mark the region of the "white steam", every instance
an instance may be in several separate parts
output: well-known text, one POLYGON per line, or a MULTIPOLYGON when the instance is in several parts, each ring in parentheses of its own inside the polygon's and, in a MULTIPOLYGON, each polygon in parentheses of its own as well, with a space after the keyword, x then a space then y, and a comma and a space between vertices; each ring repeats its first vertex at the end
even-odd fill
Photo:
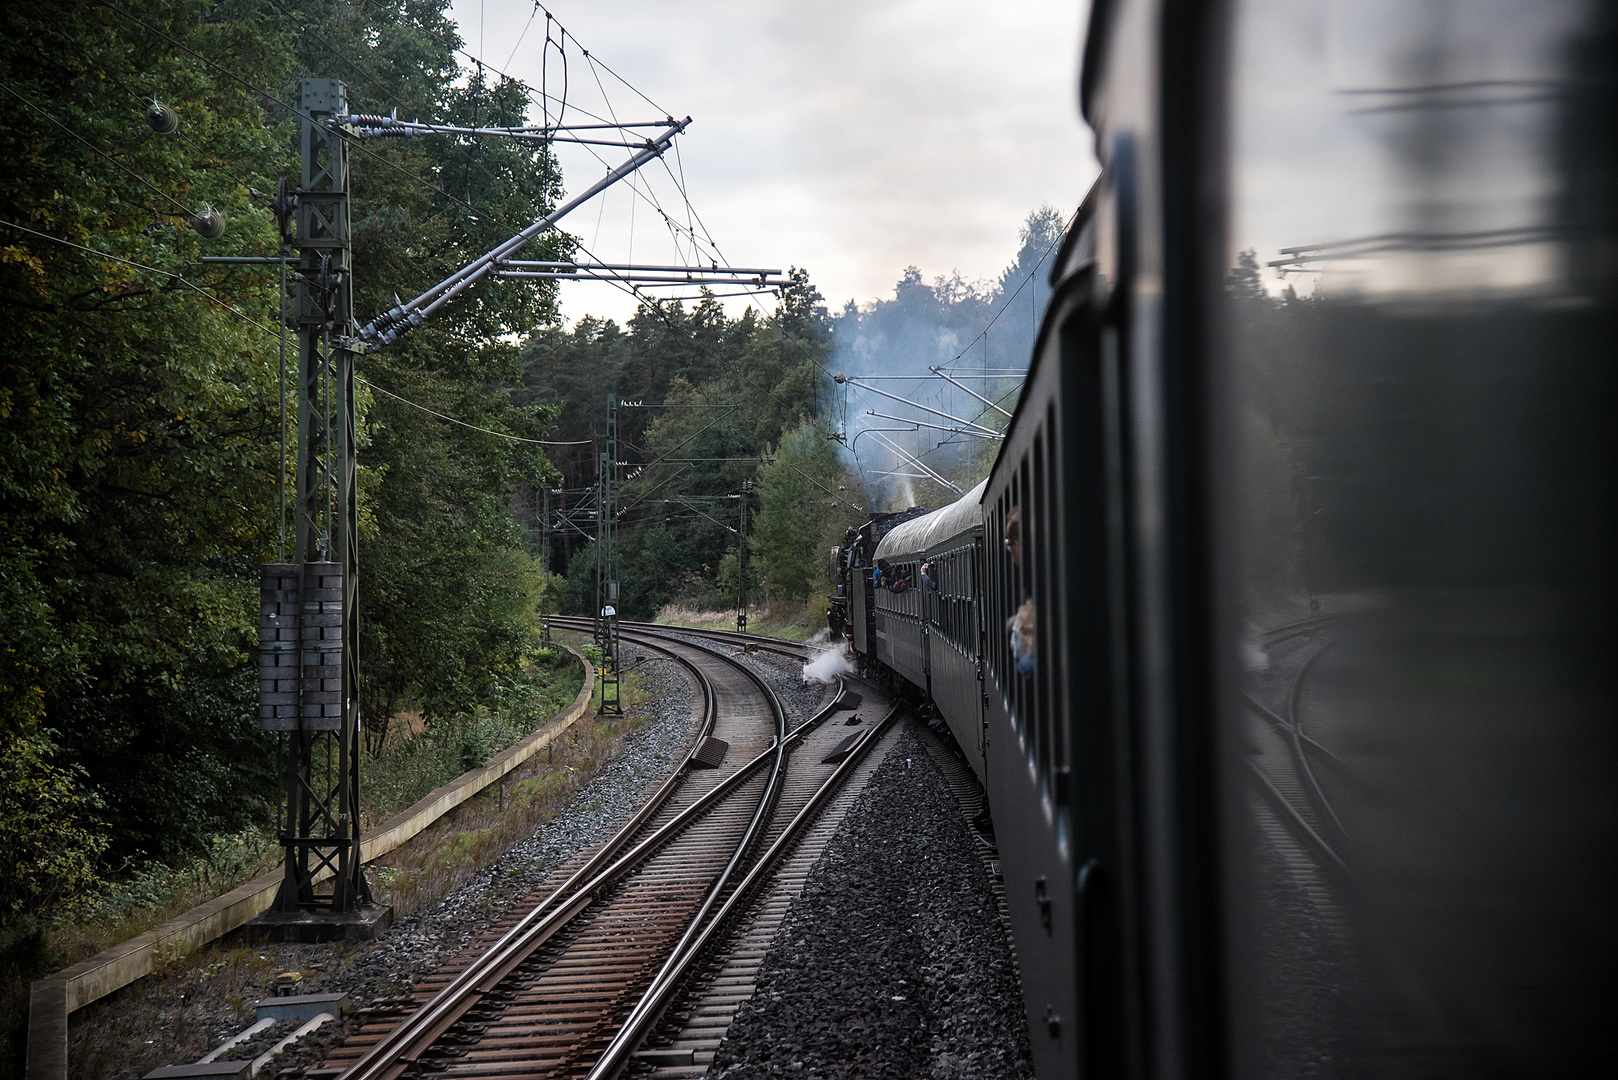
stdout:
POLYGON ((840 642, 816 650, 815 655, 803 665, 802 676, 804 684, 812 683, 827 684, 834 682, 838 676, 853 673, 854 667, 846 646, 840 642))

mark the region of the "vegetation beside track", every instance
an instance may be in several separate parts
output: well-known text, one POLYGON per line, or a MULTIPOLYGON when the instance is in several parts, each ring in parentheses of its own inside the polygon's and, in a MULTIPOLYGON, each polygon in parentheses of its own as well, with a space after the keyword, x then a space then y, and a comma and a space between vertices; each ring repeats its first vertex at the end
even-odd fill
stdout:
MULTIPOLYGON (((436 903, 504 853, 514 843, 530 835, 558 812, 570 796, 623 748, 624 740, 650 720, 643 671, 624 672, 621 688, 623 715, 598 715, 599 689, 588 713, 571 728, 569 736, 555 742, 554 753, 533 759, 513 771, 501 785, 491 787, 446 815, 417 838, 374 863, 371 883, 381 902, 393 904, 398 918, 436 903)), ((576 695, 580 684, 574 680, 572 694, 576 695)))
MULTIPOLYGON (((258 865, 277 796, 275 739, 256 729, 257 565, 276 559, 280 526, 279 293, 275 274, 256 267, 198 266, 199 256, 274 256, 280 239, 268 206, 279 179, 300 177, 299 120, 292 110, 301 77, 343 78, 354 110, 433 117, 452 123, 526 111, 526 91, 459 65, 447 0, 363 5, 271 0, 154 0, 130 6, 43 0, 0 13, 0 77, 11 101, 0 173, 0 501, 0 824, 0 981, 18 986, 74 954, 52 926, 83 923, 108 902, 157 913, 190 888, 206 893, 258 865), (223 238, 201 241, 187 217, 213 205, 229 223, 223 238), (154 97, 175 109, 180 131, 157 136, 142 116, 154 97)), ((517 486, 556 479, 540 447, 499 437, 546 438, 556 409, 545 403, 512 404, 507 389, 519 375, 510 333, 555 319, 554 289, 502 286, 448 310, 395 349, 359 358, 362 710, 368 730, 384 737, 389 716, 413 711, 448 741, 464 715, 500 714, 523 684, 543 574, 508 509, 517 486), (485 429, 448 424, 400 398, 485 429)), ((369 316, 483 251, 554 204, 562 179, 546 148, 490 143, 472 164, 463 148, 442 140, 389 141, 353 155, 355 311, 369 316)), ((0 1004, 0 1077, 18 1067, 24 1008, 10 992, 0 1004)), ((560 235, 533 248, 540 259, 566 255, 560 235)))
MULTIPOLYGON (((805 641, 825 626, 826 606, 824 602, 791 602, 778 600, 762 607, 754 607, 749 614, 747 632, 794 641, 805 641)), ((702 609, 679 603, 664 604, 657 612, 654 621, 660 624, 694 629, 732 631, 736 629, 736 612, 734 607, 715 609, 702 609)))
MULTIPOLYGON (((399 919, 430 910, 566 808, 577 792, 618 756, 626 741, 650 721, 660 687, 649 669, 625 673, 623 716, 596 716, 593 709, 553 746, 553 755, 542 752, 506 776, 503 790, 495 785, 462 804, 396 850, 369 865, 369 880, 380 901, 393 904, 399 919)), ((158 1065, 196 1059, 217 1043, 218 1029, 198 1026, 197 1018, 219 1010, 234 1014, 229 1027, 240 1028, 252 1022, 253 1006, 276 971, 303 970, 317 990, 330 987, 328 980, 352 972, 365 955, 366 945, 243 945, 233 935, 182 959, 74 1016, 73 1076, 139 1075, 158 1065)), ((580 650, 587 639, 559 634, 580 650)), ((575 679, 569 701, 579 688, 575 679)))
MULTIPOLYGON (((166 864, 150 862, 50 918, 24 924, 28 936, 15 935, 12 949, 30 949, 0 981, 0 1013, 12 1018, 10 1051, 18 1052, 27 1015, 28 979, 69 965, 144 932, 277 866, 282 851, 272 832, 258 825, 211 838, 206 852, 166 864)), ((576 736, 559 741, 552 766, 545 760, 527 763, 507 777, 504 789, 481 793, 437 823, 419 840, 378 861, 370 879, 381 899, 409 911, 436 900, 554 813, 561 801, 617 751, 623 737, 639 725, 638 713, 626 708, 629 716, 610 724, 580 720, 576 736), (440 840, 448 846, 440 856, 431 849, 440 840)), ((361 792, 362 828, 370 828, 543 726, 577 697, 584 676, 577 658, 563 648, 537 650, 522 693, 510 693, 497 710, 482 708, 428 726, 413 712, 392 727, 379 755, 363 762, 361 792)), ((632 672, 625 682, 625 704, 639 701, 638 682, 632 672)), ((240 958, 227 951, 227 967, 253 966, 247 949, 240 958)))

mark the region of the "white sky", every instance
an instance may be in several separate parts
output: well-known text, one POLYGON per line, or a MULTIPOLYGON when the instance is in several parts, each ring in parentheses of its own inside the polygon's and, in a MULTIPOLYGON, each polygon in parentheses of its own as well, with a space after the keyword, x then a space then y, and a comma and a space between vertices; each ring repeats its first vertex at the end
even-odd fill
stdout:
MULTIPOLYGON (((805 267, 832 307, 889 295, 906 265, 916 264, 928 278, 958 270, 968 278, 993 278, 1013 258, 1023 217, 1044 202, 1071 213, 1096 174, 1089 132, 1077 115, 1075 88, 1086 0, 1000 0, 992 5, 955 0, 825 0, 815 4, 718 0, 552 0, 548 9, 578 42, 668 112, 695 121, 680 142, 680 161, 693 207, 731 266, 805 267)), ((546 21, 530 0, 456 0, 452 9, 469 52, 536 87, 540 85, 546 21)), ((683 262, 655 209, 620 184, 564 222, 603 261, 683 262)), ((571 321, 586 313, 626 320, 635 302, 609 284, 563 285, 563 315, 571 321)), ((569 49, 569 107, 600 111, 602 98, 588 67, 569 49)), ((668 174, 655 164, 643 171, 650 195, 682 222, 686 210, 668 174)), ((618 119, 655 119, 662 115, 601 73, 618 119)), ((569 191, 580 190, 605 170, 595 159, 569 149, 561 155, 569 191)), ((549 91, 562 89, 552 50, 549 91)), ((614 165, 628 152, 601 150, 614 165)))

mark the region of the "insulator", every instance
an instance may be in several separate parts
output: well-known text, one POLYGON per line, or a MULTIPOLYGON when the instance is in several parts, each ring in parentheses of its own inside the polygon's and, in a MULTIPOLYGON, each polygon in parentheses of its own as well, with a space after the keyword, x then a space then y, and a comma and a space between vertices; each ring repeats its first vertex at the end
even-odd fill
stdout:
POLYGON ((277 183, 277 194, 270 207, 276 219, 283 242, 289 242, 291 237, 290 222, 297 205, 297 195, 290 190, 286 177, 281 177, 277 183))
POLYGON ((215 207, 211 207, 192 219, 191 225, 197 233, 205 239, 217 239, 223 235, 226 229, 226 223, 222 214, 215 207))
POLYGON ((178 117, 174 110, 168 105, 153 99, 145 111, 146 121, 153 131, 161 135, 168 135, 177 132, 179 128, 179 122, 178 117))

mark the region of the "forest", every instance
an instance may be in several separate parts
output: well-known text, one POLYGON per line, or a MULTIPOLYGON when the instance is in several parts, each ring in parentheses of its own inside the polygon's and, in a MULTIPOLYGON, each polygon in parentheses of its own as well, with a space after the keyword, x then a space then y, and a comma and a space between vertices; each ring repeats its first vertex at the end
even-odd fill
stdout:
MULTIPOLYGON (((197 263, 203 255, 274 256, 281 241, 269 205, 281 178, 298 176, 297 80, 314 76, 343 78, 355 111, 515 124, 534 109, 528 87, 492 76, 462 49, 446 0, 310 3, 299 0, 46 0, 4 9, 0 78, 9 106, 0 171, 0 859, 0 975, 29 978, 63 961, 47 948, 51 925, 95 913, 142 873, 218 856, 221 839, 268 827, 276 797, 274 752, 254 721, 258 565, 276 558, 280 523, 279 290, 273 270, 197 263), (153 99, 174 109, 180 130, 160 135, 143 118, 153 99), (210 207, 228 223, 223 237, 205 240, 192 223, 210 207)), ((359 357, 361 710, 375 728, 408 710, 430 730, 496 708, 543 707, 535 682, 539 611, 589 611, 595 562, 590 518, 567 511, 590 498, 610 402, 619 402, 621 574, 625 616, 650 617, 671 601, 708 609, 733 605, 742 579, 739 504, 748 499, 746 582, 760 602, 799 606, 810 620, 826 587, 823 551, 850 525, 906 496, 936 504, 953 495, 927 480, 901 491, 847 449, 856 419, 836 371, 917 374, 978 348, 984 365, 1022 366, 1049 289, 1039 268, 1062 234, 1062 216, 1046 207, 1030 215, 1003 276, 983 284, 903 272, 892 297, 830 310, 805 269, 777 296, 733 314, 712 298, 688 304, 645 301, 627 325, 561 311, 550 283, 483 282, 395 347, 359 357)), ((355 313, 363 322, 555 207, 567 183, 546 146, 436 136, 365 144, 352 156, 355 313)), ((961 488, 980 478, 989 457, 946 438, 913 445, 961 488)), ((556 231, 526 249, 529 258, 566 258, 573 241, 556 231)), ((1016 379, 996 391, 1009 409, 1016 379)))

